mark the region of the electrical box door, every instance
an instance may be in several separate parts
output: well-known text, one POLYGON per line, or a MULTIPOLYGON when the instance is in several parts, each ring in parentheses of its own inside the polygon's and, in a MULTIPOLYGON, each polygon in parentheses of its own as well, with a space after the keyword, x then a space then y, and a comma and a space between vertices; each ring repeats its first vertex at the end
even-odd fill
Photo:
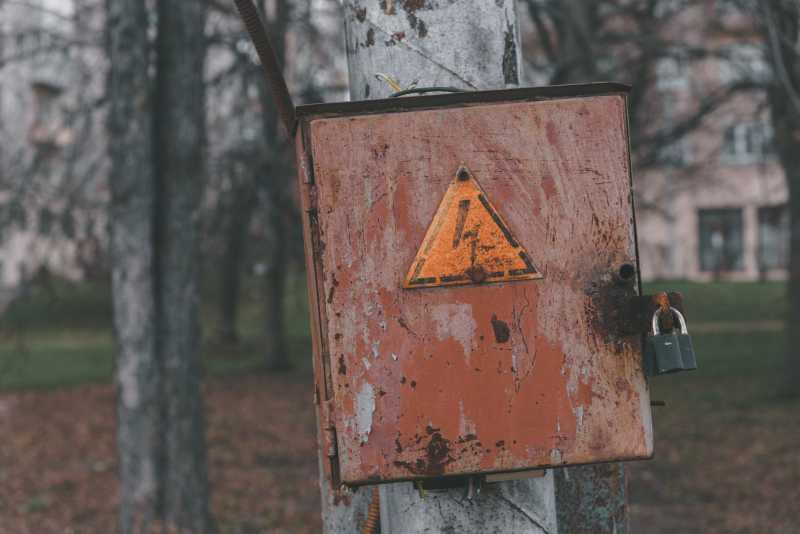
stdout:
POLYGON ((649 391, 642 367, 640 336, 620 330, 620 297, 636 295, 638 272, 626 104, 627 88, 611 84, 480 92, 298 107, 297 151, 315 350, 316 398, 323 447, 330 462, 327 470, 333 481, 353 485, 413 479, 511 471, 651 457, 653 445, 649 391))

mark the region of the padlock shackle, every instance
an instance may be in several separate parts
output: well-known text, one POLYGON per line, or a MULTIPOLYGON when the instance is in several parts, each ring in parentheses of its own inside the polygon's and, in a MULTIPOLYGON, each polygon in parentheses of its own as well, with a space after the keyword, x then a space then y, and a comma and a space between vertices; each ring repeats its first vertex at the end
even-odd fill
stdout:
MULTIPOLYGON (((681 329, 681 334, 688 334, 688 330, 686 322, 683 316, 680 311, 673 307, 669 307, 670 311, 678 317, 681 329)), ((658 323, 659 316, 661 312, 660 308, 655 311, 652 320, 652 331, 653 335, 660 335, 660 329, 658 323)))

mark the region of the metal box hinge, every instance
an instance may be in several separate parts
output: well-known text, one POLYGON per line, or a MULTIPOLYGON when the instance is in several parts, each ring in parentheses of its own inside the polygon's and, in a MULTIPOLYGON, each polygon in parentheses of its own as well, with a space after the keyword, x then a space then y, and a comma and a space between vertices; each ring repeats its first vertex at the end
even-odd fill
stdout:
POLYGON ((334 458, 338 456, 338 450, 336 433, 336 429, 332 427, 324 429, 325 453, 330 458, 334 458))
POLYGON ((325 453, 329 458, 335 458, 338 454, 337 437, 333 413, 332 400, 325 400, 320 403, 320 412, 322 424, 323 440, 323 445, 325 453))

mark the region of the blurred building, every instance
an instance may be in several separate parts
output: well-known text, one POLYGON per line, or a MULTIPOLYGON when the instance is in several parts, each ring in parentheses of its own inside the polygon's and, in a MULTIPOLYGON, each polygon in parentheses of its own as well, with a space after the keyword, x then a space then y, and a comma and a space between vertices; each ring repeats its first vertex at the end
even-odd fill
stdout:
POLYGON ((755 2, 715 0, 692 5, 673 18, 674 26, 664 30, 680 37, 686 52, 659 60, 655 67, 655 86, 650 94, 653 105, 654 121, 663 126, 690 117, 714 99, 721 103, 684 136, 665 144, 655 166, 635 175, 638 203, 638 233, 643 275, 645 279, 664 278, 748 280, 784 278, 787 274, 789 234, 788 195, 782 169, 773 148, 772 131, 764 87, 773 80, 767 52, 753 20, 758 14, 755 2))
POLYGON ((107 193, 103 177, 105 166, 101 106, 105 67, 102 46, 101 14, 98 3, 81 0, 34 0, 26 2, 0 2, 0 138, 0 287, 15 287, 44 268, 70 279, 78 279, 97 268, 105 245, 105 212, 107 193))

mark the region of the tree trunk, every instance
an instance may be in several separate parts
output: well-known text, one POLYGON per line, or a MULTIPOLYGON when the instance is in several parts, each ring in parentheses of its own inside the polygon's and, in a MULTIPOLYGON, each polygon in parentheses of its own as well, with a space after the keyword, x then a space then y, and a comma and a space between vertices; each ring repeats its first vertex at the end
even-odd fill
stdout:
MULTIPOLYGON (((264 142, 264 154, 268 156, 259 186, 266 192, 269 214, 271 249, 263 288, 264 306, 264 351, 265 365, 268 370, 286 370, 292 366, 286 350, 286 338, 284 326, 284 300, 287 262, 287 231, 285 224, 286 205, 284 195, 289 177, 284 155, 287 148, 287 144, 278 125, 278 116, 276 108, 264 79, 259 77, 259 96, 264 111, 262 115, 262 130, 264 142)), ((289 6, 287 0, 275 0, 273 7, 273 17, 268 22, 272 42, 278 63, 285 68, 286 61, 286 30, 289 24, 289 6)), ((267 10, 266 1, 261 0, 259 5, 263 20, 267 10)))
POLYGON ((162 432, 164 447, 162 462, 164 521, 169 526, 187 530, 195 534, 203 534, 212 530, 208 505, 208 489, 199 350, 198 293, 198 218, 200 195, 204 181, 205 129, 204 75, 206 2, 202 0, 187 0, 176 2, 161 0, 158 5, 159 23, 157 49, 156 129, 158 172, 161 200, 158 211, 157 256, 160 351, 163 377, 162 384, 164 425, 162 432))
MULTIPOLYGON (((387 97, 393 90, 374 75, 384 73, 397 80, 404 88, 415 82, 420 86, 454 86, 464 90, 493 89, 519 85, 520 44, 514 0, 487 1, 483 0, 432 3, 397 0, 344 0, 347 48, 351 98, 356 99, 387 97)), ((542 478, 489 485, 469 506, 465 505, 463 488, 430 493, 423 500, 409 482, 381 486, 381 533, 386 534, 407 534, 441 532, 512 532, 516 534, 556 532, 556 522, 552 471, 542 478)), ((363 512, 334 505, 324 510, 327 532, 357 532, 355 525, 332 525, 328 516, 357 521, 363 512)), ((323 503, 331 503, 330 496, 323 484, 323 503)), ((358 494, 367 494, 358 504, 368 502, 368 489, 361 489, 358 494)))
POLYGON ((232 201, 229 208, 227 229, 223 255, 221 262, 219 302, 220 306, 220 325, 218 334, 221 342, 232 345, 238 343, 239 339, 238 328, 238 314, 240 299, 242 275, 242 265, 244 260, 251 217, 255 203, 256 193, 251 179, 242 184, 240 180, 235 180, 235 188, 232 194, 232 201))
POLYGON ((208 506, 204 431, 198 355, 197 286, 197 212, 204 168, 203 159, 205 124, 203 81, 205 4, 200 0, 170 4, 159 2, 156 79, 151 79, 149 16, 144 0, 108 0, 107 23, 110 66, 108 81, 110 182, 112 199, 110 215, 114 320, 119 355, 117 365, 118 403, 118 440, 121 484, 120 529, 123 533, 151 532, 161 527, 201 534, 212 530, 208 506))
POLYGON ((629 530, 627 491, 627 481, 624 464, 619 462, 562 468, 555 471, 558 521, 560 531, 569 534, 626 534, 629 530))
POLYGON ((596 28, 596 16, 598 7, 596 3, 583 0, 559 0, 559 9, 562 16, 560 23, 564 25, 561 34, 564 38, 564 42, 559 44, 559 53, 564 59, 552 81, 553 84, 568 83, 587 83, 596 81, 597 71, 596 58, 592 56, 598 41, 592 33, 596 28))
POLYGON ((107 95, 110 105, 108 117, 111 203, 110 214, 112 292, 114 323, 118 353, 116 367, 118 427, 121 491, 120 514, 120 531, 124 533, 149 532, 159 515, 159 495, 158 472, 160 441, 160 373, 156 347, 156 311, 154 283, 153 224, 155 193, 155 178, 151 139, 152 125, 151 81, 145 74, 149 69, 148 19, 144 0, 109 0, 107 4, 107 39, 110 69, 107 81, 107 95))
POLYGON ((283 166, 273 165, 271 173, 274 178, 269 193, 269 216, 270 230, 272 234, 271 245, 270 263, 264 281, 264 306, 265 362, 267 370, 288 370, 291 366, 285 341, 284 314, 284 301, 286 280, 287 258, 287 245, 285 221, 285 208, 281 194, 285 173, 280 170, 283 166))
POLYGON ((768 0, 765 5, 765 38, 771 53, 774 81, 768 92, 768 97, 778 155, 785 174, 789 194, 788 207, 790 214, 789 278, 788 283, 787 349, 785 358, 784 389, 786 394, 793 397, 800 396, 800 329, 796 328, 800 321, 800 153, 797 149, 800 138, 800 7, 795 0, 768 0))

